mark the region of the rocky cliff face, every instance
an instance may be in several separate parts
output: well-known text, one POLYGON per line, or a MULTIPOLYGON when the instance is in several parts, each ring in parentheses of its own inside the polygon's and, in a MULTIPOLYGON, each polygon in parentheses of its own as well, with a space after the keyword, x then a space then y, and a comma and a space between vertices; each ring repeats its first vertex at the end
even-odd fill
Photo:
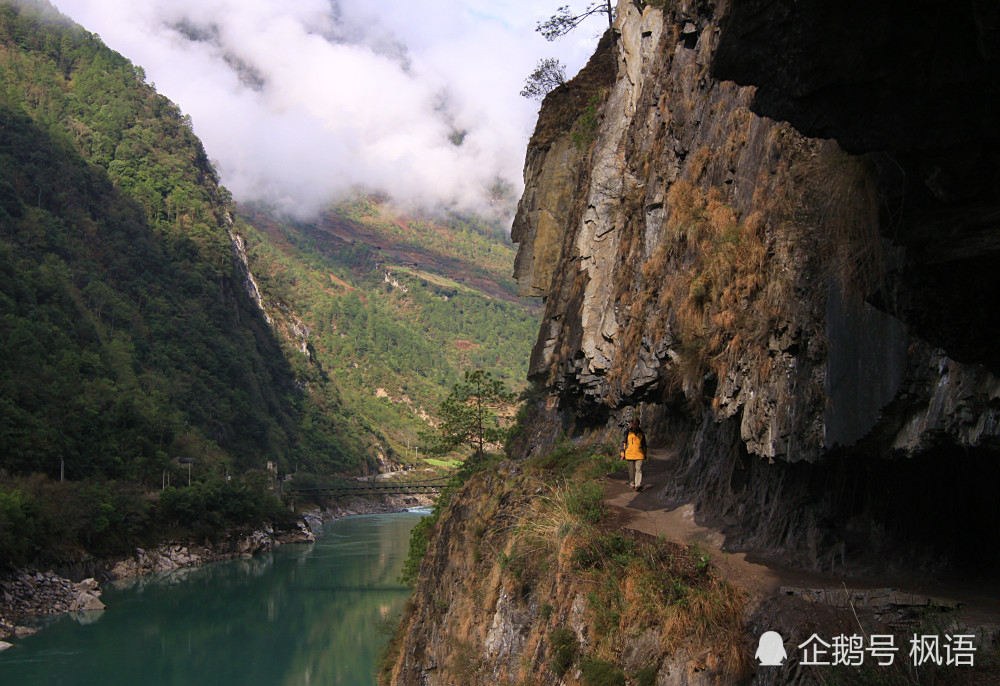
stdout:
POLYGON ((435 526, 419 574, 418 587, 390 644, 390 658, 383 664, 379 683, 406 684, 484 684, 625 683, 626 674, 642 683, 700 686, 729 682, 745 670, 745 651, 741 631, 743 596, 702 567, 696 554, 676 544, 655 544, 622 535, 600 538, 566 511, 575 491, 560 478, 533 465, 508 462, 474 476, 454 496, 435 526), (661 563, 669 559, 671 584, 665 584, 632 550, 661 563), (596 549, 610 545, 627 561, 619 563, 604 559, 596 549), (604 681, 595 680, 601 665, 604 681))
POLYGON ((931 7, 874 7, 863 18, 818 2, 682 1, 674 3, 620 3, 616 23, 581 76, 547 96, 525 160, 526 187, 512 231, 520 246, 515 271, 522 293, 546 297, 546 310, 529 374, 548 390, 520 447, 526 453, 546 444, 557 433, 611 435, 637 410, 656 437, 676 445, 683 465, 664 501, 694 502, 702 516, 722 516, 732 527, 730 544, 784 555, 814 568, 858 569, 891 561, 960 561, 964 548, 1000 524, 991 493, 1000 475, 1000 382, 991 294, 999 292, 997 137, 989 114, 997 110, 996 14, 972 8, 942 29, 931 7), (954 536, 944 520, 970 522, 954 536), (924 48, 932 31, 943 33, 934 48, 924 48))

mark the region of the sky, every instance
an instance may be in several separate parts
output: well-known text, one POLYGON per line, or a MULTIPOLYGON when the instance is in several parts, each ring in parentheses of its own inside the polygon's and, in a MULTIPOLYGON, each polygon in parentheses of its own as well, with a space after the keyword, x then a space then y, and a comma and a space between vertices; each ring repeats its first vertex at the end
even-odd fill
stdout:
POLYGON ((534 29, 564 1, 546 3, 524 0, 227 0, 53 0, 58 9, 145 70, 147 80, 188 114, 223 182, 239 202, 263 202, 303 219, 312 216, 332 202, 355 192, 384 192, 406 206, 434 209, 441 206, 486 212, 490 190, 499 179, 512 187, 515 199, 521 192, 524 153, 537 113, 538 102, 519 96, 525 78, 542 57, 558 57, 574 75, 590 57, 606 19, 597 16, 558 41, 547 43, 534 29))

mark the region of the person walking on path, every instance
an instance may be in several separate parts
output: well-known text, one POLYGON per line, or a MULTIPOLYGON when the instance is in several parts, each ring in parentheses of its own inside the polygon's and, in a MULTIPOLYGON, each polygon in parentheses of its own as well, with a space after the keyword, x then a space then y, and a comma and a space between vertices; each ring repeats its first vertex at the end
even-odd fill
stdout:
POLYGON ((646 439, 638 418, 633 418, 631 424, 624 436, 621 453, 621 459, 626 461, 628 470, 628 481, 632 489, 636 491, 641 491, 642 467, 643 462, 647 454, 646 439))

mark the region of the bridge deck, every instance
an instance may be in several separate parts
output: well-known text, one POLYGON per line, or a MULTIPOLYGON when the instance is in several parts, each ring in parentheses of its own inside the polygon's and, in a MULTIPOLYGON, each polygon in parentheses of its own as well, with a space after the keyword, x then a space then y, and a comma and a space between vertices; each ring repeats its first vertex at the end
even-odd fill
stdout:
POLYGON ((442 481, 434 482, 404 482, 390 483, 356 484, 320 487, 312 487, 290 488, 286 491, 293 493, 318 493, 336 495, 359 494, 395 494, 399 495, 437 493, 447 484, 442 481))

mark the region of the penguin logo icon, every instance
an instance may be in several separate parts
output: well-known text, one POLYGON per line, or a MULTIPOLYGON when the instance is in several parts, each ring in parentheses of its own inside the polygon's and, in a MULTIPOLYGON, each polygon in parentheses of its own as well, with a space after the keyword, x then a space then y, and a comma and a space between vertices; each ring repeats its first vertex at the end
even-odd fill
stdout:
POLYGON ((783 639, 781 635, 774 631, 767 631, 760 637, 758 648, 754 657, 760 661, 761 666, 781 666, 783 661, 787 658, 787 654, 783 644, 783 639))

